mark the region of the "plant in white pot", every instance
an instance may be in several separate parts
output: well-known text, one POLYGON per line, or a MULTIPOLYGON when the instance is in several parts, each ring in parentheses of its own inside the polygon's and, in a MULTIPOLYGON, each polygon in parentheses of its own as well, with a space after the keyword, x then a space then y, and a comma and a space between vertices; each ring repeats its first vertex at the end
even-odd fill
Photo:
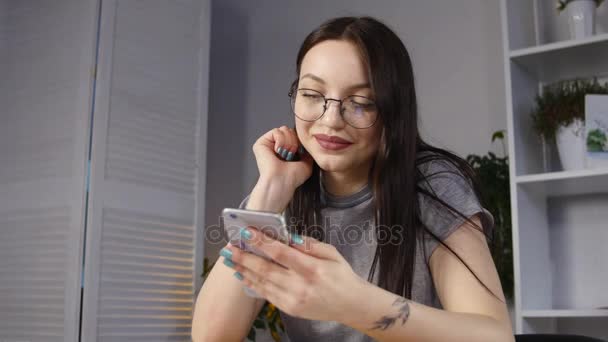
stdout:
POLYGON ((585 116, 585 94, 608 94, 608 83, 600 84, 597 79, 589 80, 579 79, 570 81, 563 81, 545 86, 542 93, 536 96, 536 106, 532 113, 533 125, 538 134, 548 142, 555 141, 562 166, 564 170, 584 169, 585 165, 585 128, 584 124, 585 116))
POLYGON ((596 7, 600 6, 604 0, 557 0, 557 6, 558 12, 567 11, 568 16, 571 39, 578 39, 594 35, 595 33, 595 25, 596 7))

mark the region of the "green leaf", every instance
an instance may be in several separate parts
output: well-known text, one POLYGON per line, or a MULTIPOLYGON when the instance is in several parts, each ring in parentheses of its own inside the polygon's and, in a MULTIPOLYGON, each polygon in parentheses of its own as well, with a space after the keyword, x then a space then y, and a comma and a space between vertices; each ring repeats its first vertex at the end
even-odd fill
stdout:
POLYGON ((497 139, 504 139, 504 130, 499 130, 501 131, 496 131, 492 136, 491 142, 493 142, 497 139))
POLYGON ((264 321, 257 319, 254 322, 254 326, 259 329, 266 329, 266 325, 265 325, 264 321))
POLYGON ((256 340, 256 330, 253 328, 251 328, 247 337, 249 340, 254 341, 256 340))
MULTIPOLYGON (((510 194, 509 171, 508 156, 500 157, 489 151, 486 155, 480 156, 471 154, 467 156, 466 160, 470 164, 478 179, 480 187, 482 204, 494 215, 495 222, 494 239, 491 245, 491 253, 499 275, 506 297, 513 298, 513 266, 510 205, 510 194)), ((502 139, 500 134, 494 133, 493 139, 502 139)))
POLYGON ((608 94, 608 83, 600 84, 595 77, 591 79, 577 79, 560 81, 543 87, 542 94, 536 94, 535 99, 536 105, 532 112, 530 113, 533 127, 539 135, 547 140, 554 140, 556 131, 559 127, 568 125, 576 120, 585 120, 585 114, 584 107, 586 94, 608 94))

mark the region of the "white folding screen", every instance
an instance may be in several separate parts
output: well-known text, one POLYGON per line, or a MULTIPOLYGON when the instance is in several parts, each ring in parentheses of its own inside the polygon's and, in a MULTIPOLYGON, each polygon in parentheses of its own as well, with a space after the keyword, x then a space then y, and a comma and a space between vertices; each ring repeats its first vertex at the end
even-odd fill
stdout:
POLYGON ((208 55, 210 20, 209 0, 123 0, 117 1, 103 0, 101 8, 100 39, 93 132, 93 142, 85 264, 85 281, 82 341, 190 341, 191 322, 195 288, 200 282, 204 201, 208 55))
POLYGON ((98 5, 96 0, 37 1, 33 0, 0 0, 0 277, 0 341, 77 341, 80 311, 81 268, 85 204, 85 182, 88 145, 92 74, 98 5))

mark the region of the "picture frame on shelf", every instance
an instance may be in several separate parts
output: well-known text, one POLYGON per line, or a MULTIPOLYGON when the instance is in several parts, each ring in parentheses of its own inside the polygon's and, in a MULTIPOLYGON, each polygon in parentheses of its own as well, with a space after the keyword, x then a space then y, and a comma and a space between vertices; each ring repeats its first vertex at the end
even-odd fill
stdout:
POLYGON ((585 118, 586 126, 585 130, 586 152, 586 162, 587 168, 595 169, 596 168, 608 168, 608 95, 585 95, 585 118))

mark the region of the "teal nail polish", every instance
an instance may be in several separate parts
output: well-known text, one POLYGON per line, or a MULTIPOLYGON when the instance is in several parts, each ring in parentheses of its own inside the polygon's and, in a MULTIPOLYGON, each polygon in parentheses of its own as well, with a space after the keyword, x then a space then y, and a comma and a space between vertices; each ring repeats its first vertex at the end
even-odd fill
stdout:
POLYGON ((293 159, 293 154, 290 150, 290 153, 289 151, 286 158, 289 162, 290 161, 293 159))
POLYGON ((299 154, 303 154, 304 150, 302 144, 300 147, 299 145, 298 152, 299 154))
POLYGON ((241 237, 247 240, 251 239, 252 235, 252 233, 246 229, 245 228, 241 228, 240 233, 241 237))
POLYGON ((237 272, 235 272, 234 275, 237 279, 242 281, 243 279, 243 277, 241 273, 237 272))
POLYGON ((286 149, 284 149, 281 153, 282 158, 285 159, 289 151, 286 149))
POLYGON ((282 147, 278 147, 277 149, 277 153, 280 154, 282 153, 282 147))
POLYGON ((291 236, 291 240, 296 244, 300 245, 304 243, 303 239, 297 234, 292 234, 291 236))
POLYGON ((224 262, 223 263, 227 266, 231 268, 234 268, 235 264, 229 259, 224 259, 224 262))
POLYGON ((220 255, 224 257, 224 258, 231 259, 232 257, 232 252, 228 249, 224 248, 220 251, 220 255))

